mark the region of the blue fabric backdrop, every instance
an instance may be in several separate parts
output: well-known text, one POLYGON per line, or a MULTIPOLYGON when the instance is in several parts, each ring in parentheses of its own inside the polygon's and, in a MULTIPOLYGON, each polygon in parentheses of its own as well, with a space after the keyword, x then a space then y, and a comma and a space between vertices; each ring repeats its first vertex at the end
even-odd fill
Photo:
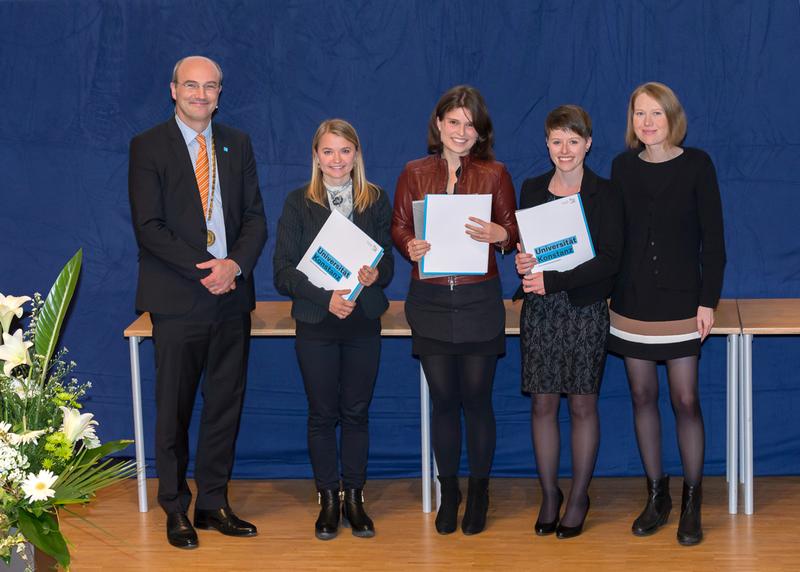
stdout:
MULTIPOLYGON (((271 235, 256 271, 258 299, 279 299, 272 285, 272 236, 285 195, 308 178, 310 138, 320 120, 337 115, 351 121, 361 133, 369 178, 391 192, 404 163, 425 153, 426 120, 440 93, 456 83, 472 83, 485 94, 496 126, 498 158, 507 164, 516 184, 549 168, 542 127, 546 112, 562 103, 578 103, 590 111, 596 125, 589 166, 607 177, 612 157, 623 149, 626 101, 631 89, 647 80, 662 80, 678 92, 690 120, 686 144, 707 149, 716 163, 722 191, 729 258, 724 297, 794 297, 800 292, 800 246, 796 223, 800 205, 800 118, 793 99, 800 90, 800 8, 796 2, 662 0, 473 2, 437 1, 355 2, 298 1, 132 2, 110 1, 0 3, 0 86, 5 104, 0 119, 0 227, 3 233, 0 293, 18 295, 47 290, 62 265, 78 248, 84 248, 84 270, 63 340, 78 363, 77 377, 95 382, 88 408, 102 421, 98 433, 105 439, 132 436, 128 350, 121 331, 133 318, 136 252, 127 199, 127 150, 130 137, 172 115, 168 84, 173 63, 184 54, 203 53, 218 60, 226 72, 218 119, 252 134, 271 235)), ((235 467, 237 477, 304 477, 310 474, 305 445, 305 399, 290 339, 255 339, 252 346, 249 384, 235 467)), ((800 339, 758 338, 754 350, 756 474, 800 474, 800 373, 800 339)), ((371 418, 371 476, 419 475, 418 362, 411 357, 409 340, 386 340, 371 418)), ((498 367, 494 395, 498 424, 496 475, 531 475, 534 467, 529 431, 529 399, 519 392, 519 346, 513 337, 498 367)), ((601 399, 602 439, 598 475, 642 474, 633 431, 628 391, 620 359, 609 358, 601 399)), ((706 470, 714 475, 724 472, 725 412, 725 340, 716 337, 705 344, 701 361, 701 392, 707 432, 706 470)), ((152 344, 141 344, 148 460, 152 464, 154 404, 152 344)), ((680 472, 673 421, 661 379, 666 470, 680 472)), ((410 266, 400 258, 389 298, 405 298, 410 266)), ((501 262, 506 297, 516 288, 512 256, 501 262)), ((569 425, 562 406, 565 445, 569 425)), ((563 455, 562 471, 569 471, 569 454, 563 455)))

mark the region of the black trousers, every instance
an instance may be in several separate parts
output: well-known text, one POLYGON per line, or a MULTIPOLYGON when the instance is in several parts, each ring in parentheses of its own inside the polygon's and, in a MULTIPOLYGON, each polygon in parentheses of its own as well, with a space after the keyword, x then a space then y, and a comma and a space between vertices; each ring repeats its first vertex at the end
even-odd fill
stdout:
POLYGON ((339 489, 339 457, 337 443, 336 426, 340 425, 341 478, 344 488, 362 488, 365 484, 369 442, 368 411, 374 390, 380 355, 380 336, 348 339, 310 339, 298 334, 295 347, 308 401, 308 448, 316 483, 318 490, 339 489))
POLYGON ((195 478, 197 486, 196 508, 213 510, 227 505, 227 486, 233 466, 236 440, 245 390, 250 338, 250 314, 224 311, 225 302, 221 300, 210 314, 214 319, 203 319, 198 312, 180 317, 153 315, 153 336, 155 347, 156 377, 156 465, 159 479, 158 502, 166 512, 187 512, 192 496, 186 481, 186 475, 189 458, 188 431, 198 386, 202 375, 201 391, 203 402, 195 464, 195 478))

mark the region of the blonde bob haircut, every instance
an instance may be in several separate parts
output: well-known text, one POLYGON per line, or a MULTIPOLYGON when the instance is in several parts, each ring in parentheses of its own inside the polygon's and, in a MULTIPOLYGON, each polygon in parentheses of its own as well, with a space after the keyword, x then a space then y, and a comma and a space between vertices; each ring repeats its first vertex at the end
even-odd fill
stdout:
POLYGON ((353 201, 355 210, 361 213, 375 202, 379 196, 378 187, 366 180, 364 164, 359 137, 353 126, 345 120, 339 119, 329 119, 322 122, 318 128, 312 140, 312 168, 311 179, 306 192, 306 199, 328 208, 327 193, 323 181, 323 174, 317 159, 317 152, 320 140, 324 135, 330 133, 344 138, 355 147, 355 155, 351 175, 353 186, 353 201))
POLYGON ((657 82, 648 82, 637 87, 630 96, 627 118, 627 125, 625 139, 627 146, 632 149, 644 146, 636 135, 633 125, 635 99, 641 94, 645 94, 654 99, 662 108, 666 116, 669 128, 667 143, 672 146, 678 146, 686 136, 687 126, 687 120, 683 107, 674 92, 667 85, 657 82))

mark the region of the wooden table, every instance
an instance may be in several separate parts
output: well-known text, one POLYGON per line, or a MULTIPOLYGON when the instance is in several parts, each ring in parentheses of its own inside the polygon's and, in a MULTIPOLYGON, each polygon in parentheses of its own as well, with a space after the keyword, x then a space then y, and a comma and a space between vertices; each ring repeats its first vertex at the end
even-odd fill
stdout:
MULTIPOLYGON (((152 324, 148 313, 144 313, 123 331, 129 340, 136 454, 139 510, 146 513, 148 509, 145 469, 144 436, 141 391, 141 379, 139 359, 139 344, 144 338, 152 336, 152 324)), ((715 326, 711 334, 728 334, 728 477, 731 482, 731 464, 735 465, 736 405, 735 397, 737 381, 739 323, 735 300, 722 300, 717 310, 715 326), (733 442, 734 463, 730 462, 733 442)), ((434 496, 438 507, 440 496, 439 484, 437 479, 433 495, 433 477, 437 473, 431 449, 430 428, 430 400, 427 381, 420 364, 420 412, 421 434, 422 501, 423 512, 431 512, 434 496)), ((251 337, 290 337, 295 335, 295 323, 290 315, 291 301, 263 301, 256 303, 256 308, 251 314, 251 337)), ((405 318, 403 301, 391 301, 390 306, 381 319, 383 337, 410 337, 411 331, 405 318)), ((505 300, 506 322, 506 335, 517 336, 520 332, 520 317, 521 301, 505 300)), ((736 505, 736 476, 734 468, 732 481, 734 484, 733 513, 736 505)))
POLYGON ((740 376, 739 391, 741 396, 739 410, 740 463, 741 479, 744 486, 744 512, 749 515, 754 513, 753 484, 753 434, 752 411, 752 347, 754 335, 800 335, 800 299, 738 299, 738 307, 742 330, 740 356, 740 376))

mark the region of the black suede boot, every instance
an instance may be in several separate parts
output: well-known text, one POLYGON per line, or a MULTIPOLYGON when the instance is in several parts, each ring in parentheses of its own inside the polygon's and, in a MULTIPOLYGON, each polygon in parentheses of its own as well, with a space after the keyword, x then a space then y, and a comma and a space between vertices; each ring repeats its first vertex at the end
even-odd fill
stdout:
POLYGON ((484 530, 486 523, 486 519, 489 503, 489 496, 488 492, 489 478, 478 478, 469 476, 467 504, 465 512, 462 522, 462 532, 466 535, 478 534, 484 530))
POLYGON ((677 535, 678 542, 682 545, 687 546, 695 545, 701 542, 703 536, 701 518, 702 490, 702 482, 695 485, 688 485, 685 481, 683 487, 681 507, 681 512, 677 535))
POLYGON ((654 533, 667 522, 672 506, 672 501, 669 490, 669 476, 665 475, 658 479, 652 480, 647 478, 647 485, 648 497, 646 505, 640 515, 634 522, 632 526, 632 533, 637 536, 647 536, 654 533))
POLYGON ((369 538, 375 535, 374 525, 373 522, 364 510, 364 504, 363 489, 351 489, 344 490, 343 517, 343 526, 352 528, 352 534, 357 537, 369 538))
POLYGON ((457 476, 447 477, 437 476, 440 483, 441 497, 441 503, 435 520, 436 529, 439 534, 450 534, 456 531, 458 512, 462 497, 457 476))
POLYGON ((315 534, 318 539, 323 540, 330 540, 337 536, 340 517, 340 494, 338 490, 330 489, 318 491, 318 502, 320 506, 320 512, 315 524, 315 534))

